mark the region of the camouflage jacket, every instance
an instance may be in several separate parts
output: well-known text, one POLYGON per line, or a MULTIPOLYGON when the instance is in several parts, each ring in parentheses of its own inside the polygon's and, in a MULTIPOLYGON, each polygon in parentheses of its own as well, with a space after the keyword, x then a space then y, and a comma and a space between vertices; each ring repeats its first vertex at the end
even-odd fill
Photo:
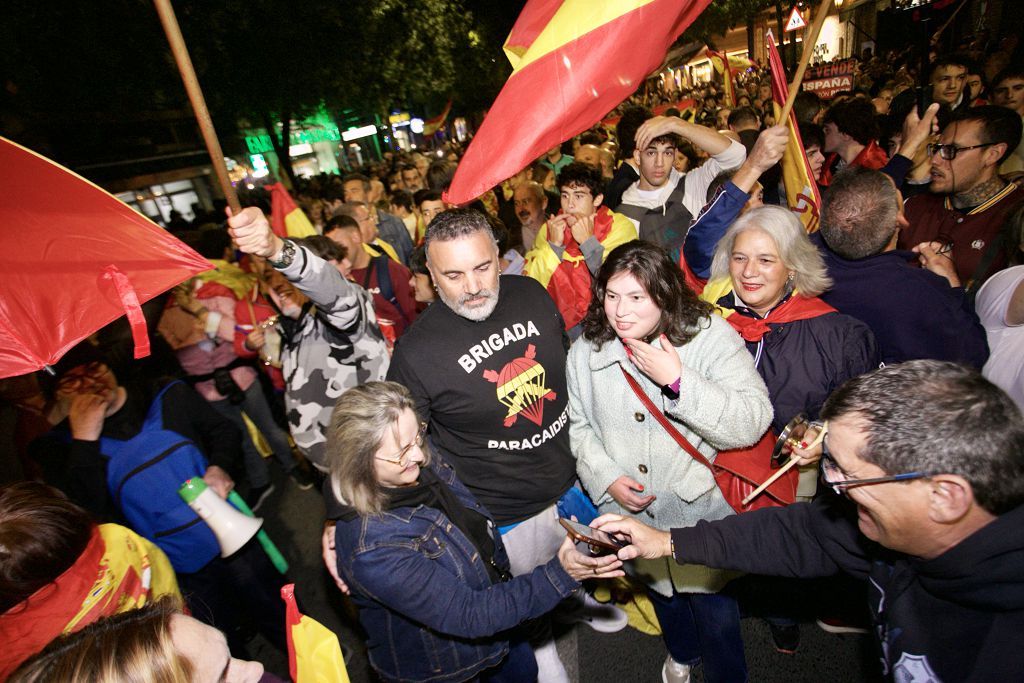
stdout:
POLYGON ((295 258, 289 266, 278 270, 310 299, 314 308, 305 307, 299 320, 284 322, 282 364, 286 383, 285 402, 290 430, 295 442, 309 460, 322 471, 327 469, 325 450, 326 435, 334 405, 338 397, 348 389, 371 380, 384 380, 389 364, 389 355, 374 314, 371 296, 360 286, 345 279, 334 266, 297 245, 295 258))

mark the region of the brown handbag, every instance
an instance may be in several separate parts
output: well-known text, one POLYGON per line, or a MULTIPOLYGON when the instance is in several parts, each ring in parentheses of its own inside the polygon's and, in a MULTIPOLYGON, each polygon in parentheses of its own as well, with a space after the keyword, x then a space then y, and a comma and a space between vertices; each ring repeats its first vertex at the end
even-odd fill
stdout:
POLYGON ((665 415, 650 399, 636 380, 619 364, 620 368, 627 382, 648 411, 652 415, 687 454, 710 470, 725 499, 734 510, 739 513, 767 507, 782 507, 795 501, 799 474, 796 468, 790 469, 747 505, 743 505, 742 500, 773 475, 772 454, 776 439, 770 427, 756 444, 749 447, 719 451, 713 464, 703 455, 673 426, 665 415))

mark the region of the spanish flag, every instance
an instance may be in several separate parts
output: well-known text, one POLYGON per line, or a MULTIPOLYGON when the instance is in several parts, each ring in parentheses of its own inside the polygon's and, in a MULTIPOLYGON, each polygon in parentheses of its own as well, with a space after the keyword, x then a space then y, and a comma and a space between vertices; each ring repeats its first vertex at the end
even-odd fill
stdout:
POLYGON ((281 595, 286 604, 286 621, 290 676, 294 683, 350 683, 337 635, 317 621, 299 611, 294 594, 294 584, 287 584, 281 588, 281 595))
POLYGON ((503 47, 513 66, 512 74, 494 102, 460 164, 444 200, 451 204, 466 204, 528 165, 545 151, 592 126, 640 86, 647 75, 659 67, 670 45, 708 5, 711 0, 528 0, 503 47))
POLYGON ((281 238, 290 237, 300 238, 318 234, 306 215, 296 204, 281 182, 265 186, 271 194, 272 205, 270 221, 274 233, 281 238))
POLYGON ((449 100, 441 114, 424 122, 422 135, 425 137, 429 137, 435 134, 444 124, 450 112, 452 101, 449 100))
POLYGON ((725 54, 710 49, 706 49, 705 54, 709 59, 715 71, 723 77, 723 89, 726 100, 726 105, 730 107, 736 107, 735 84, 731 67, 728 58, 725 54))
MULTIPOLYGON (((795 112, 791 111, 787 125, 789 132, 789 139, 782 161, 783 181, 786 192, 787 204, 792 211, 796 212, 808 233, 817 231, 820 217, 821 198, 817 184, 811 173, 810 166, 797 125, 795 112)), ((781 109, 787 99, 788 91, 783 64, 775 45, 773 34, 769 29, 766 38, 771 74, 772 93, 776 119, 781 113, 781 109)))
POLYGON ((723 76, 723 88, 727 101, 728 106, 735 107, 737 103, 735 88, 735 70, 745 70, 753 65, 752 61, 745 57, 737 55, 729 55, 723 52, 718 52, 707 48, 706 53, 716 72, 723 76))

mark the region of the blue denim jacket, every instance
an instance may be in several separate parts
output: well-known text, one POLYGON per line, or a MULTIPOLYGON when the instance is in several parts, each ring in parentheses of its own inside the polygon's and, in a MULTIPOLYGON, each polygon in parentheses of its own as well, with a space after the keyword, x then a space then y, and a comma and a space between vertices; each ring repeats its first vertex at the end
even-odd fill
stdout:
MULTIPOLYGON (((547 613, 578 586, 555 558, 527 574, 493 586, 479 552, 469 539, 439 510, 420 506, 389 511, 379 515, 337 521, 336 548, 339 571, 349 585, 368 639, 369 661, 385 681, 466 681, 500 662, 509 651, 507 631, 524 621, 547 613)), ((457 478, 453 469, 435 454, 431 467, 466 507, 490 516, 457 478)), ((495 563, 507 572, 508 559, 499 534, 495 528, 495 563)))

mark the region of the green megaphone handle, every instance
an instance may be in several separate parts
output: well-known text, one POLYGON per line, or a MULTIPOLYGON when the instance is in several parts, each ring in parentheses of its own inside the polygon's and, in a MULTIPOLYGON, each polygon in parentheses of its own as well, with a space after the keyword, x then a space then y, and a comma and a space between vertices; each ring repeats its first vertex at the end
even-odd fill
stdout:
MULTIPOLYGON (((285 574, 289 568, 289 564, 262 527, 257 533, 257 538, 264 550, 275 567, 281 574, 285 574)), ((236 491, 232 490, 228 496, 228 501, 244 514, 251 517, 256 516, 242 498, 236 491)))

